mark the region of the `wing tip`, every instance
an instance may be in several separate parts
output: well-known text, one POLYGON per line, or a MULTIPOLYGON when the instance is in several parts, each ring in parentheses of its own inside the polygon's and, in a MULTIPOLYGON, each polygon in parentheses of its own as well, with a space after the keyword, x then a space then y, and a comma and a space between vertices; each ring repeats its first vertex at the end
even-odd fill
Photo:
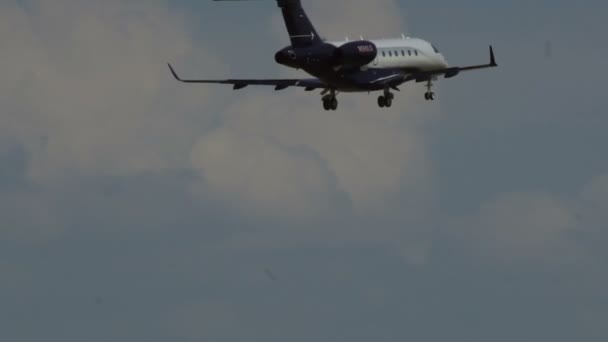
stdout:
POLYGON ((492 45, 490 45, 490 65, 493 67, 497 67, 498 65, 496 61, 494 50, 492 45))
POLYGON ((182 82, 182 79, 179 77, 170 63, 167 63, 170 70, 174 78, 178 81, 182 82))

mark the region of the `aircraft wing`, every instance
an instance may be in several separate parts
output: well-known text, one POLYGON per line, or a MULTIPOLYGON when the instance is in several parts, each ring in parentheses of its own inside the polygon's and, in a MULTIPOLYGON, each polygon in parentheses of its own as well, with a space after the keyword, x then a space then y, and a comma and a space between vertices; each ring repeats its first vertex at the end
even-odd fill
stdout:
POLYGON ((490 46, 490 63, 488 64, 476 65, 464 67, 457 67, 456 69, 459 71, 467 71, 483 69, 497 67, 498 65, 496 62, 494 51, 492 46, 490 46))
POLYGON ((324 89, 328 87, 318 79, 237 79, 215 80, 205 80, 181 79, 169 63, 169 67, 174 78, 179 81, 185 83, 217 84, 225 84, 232 85, 235 90, 241 89, 251 85, 274 86, 276 90, 282 90, 291 87, 301 87, 308 91, 311 91, 317 89, 324 89))
POLYGON ((490 64, 484 64, 461 67, 452 67, 444 69, 436 70, 425 72, 418 72, 408 75, 405 81, 415 80, 418 82, 426 81, 430 78, 439 75, 443 75, 447 78, 451 78, 456 76, 462 72, 467 71, 477 70, 489 68, 493 68, 498 66, 495 56, 494 51, 492 46, 490 46, 490 64))

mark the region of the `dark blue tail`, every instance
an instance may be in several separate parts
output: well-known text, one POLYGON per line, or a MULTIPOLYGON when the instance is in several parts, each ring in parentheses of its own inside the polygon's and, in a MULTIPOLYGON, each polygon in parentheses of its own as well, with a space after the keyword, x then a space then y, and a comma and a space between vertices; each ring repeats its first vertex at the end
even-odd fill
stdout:
POLYGON ((278 4, 282 11, 286 26, 290 37, 291 43, 293 47, 305 47, 322 43, 323 41, 309 19, 301 4, 301 0, 277 0, 278 4))

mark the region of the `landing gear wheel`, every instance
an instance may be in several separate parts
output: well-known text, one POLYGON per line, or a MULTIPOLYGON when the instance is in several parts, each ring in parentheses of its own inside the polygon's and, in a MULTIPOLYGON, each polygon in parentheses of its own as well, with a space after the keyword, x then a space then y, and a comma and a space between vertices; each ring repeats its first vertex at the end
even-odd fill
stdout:
POLYGON ((323 101, 323 106, 324 110, 328 111, 331 110, 331 105, 330 101, 324 100, 323 101))
POLYGON ((392 106, 392 102, 394 98, 394 96, 390 91, 386 90, 384 91, 384 95, 379 96, 378 99, 378 103, 379 107, 384 108, 389 108, 392 106))
POLYGON ((380 108, 384 108, 386 105, 386 98, 383 96, 379 96, 378 99, 378 104, 380 108))
POLYGON ((392 106, 392 99, 391 97, 387 97, 386 99, 385 97, 385 105, 388 109, 389 108, 392 106))
POLYGON ((338 106, 338 102, 336 98, 332 98, 329 102, 330 106, 330 109, 334 111, 337 110, 338 106))
POLYGON ((325 91, 321 94, 325 96, 322 97, 323 104, 323 108, 327 111, 332 110, 337 110, 338 106, 338 101, 336 96, 338 92, 334 89, 332 89, 330 93, 326 94, 327 91, 325 91))
POLYGON ((338 106, 338 102, 336 98, 327 98, 323 99, 323 107, 326 111, 333 110, 333 111, 337 110, 338 106))

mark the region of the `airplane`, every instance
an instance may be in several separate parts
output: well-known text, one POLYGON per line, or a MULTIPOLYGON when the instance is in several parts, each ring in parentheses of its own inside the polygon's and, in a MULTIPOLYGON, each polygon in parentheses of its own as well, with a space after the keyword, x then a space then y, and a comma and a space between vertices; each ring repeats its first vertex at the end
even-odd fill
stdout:
MULTIPOLYGON (((433 84, 441 76, 447 79, 457 76, 462 72, 497 67, 493 47, 490 45, 490 63, 486 64, 458 67, 449 66, 445 58, 433 44, 421 39, 403 36, 397 39, 365 40, 325 41, 314 27, 302 6, 301 0, 276 0, 279 8, 281 9, 291 44, 275 53, 275 61, 284 66, 304 71, 315 78, 295 79, 247 79, 201 80, 180 78, 170 63, 170 70, 175 80, 186 83, 223 84, 232 85, 235 90, 255 85, 274 86, 276 91, 292 87, 300 87, 307 91, 321 90, 323 107, 326 111, 338 109, 337 95, 341 92, 366 92, 379 91, 384 92, 377 99, 378 107, 383 108, 391 108, 395 96, 390 90, 400 91, 398 87, 407 82, 426 83, 425 101, 435 100, 435 94, 432 90, 433 84)), ((248 0, 213 0, 217 1, 250 1, 248 0)))

